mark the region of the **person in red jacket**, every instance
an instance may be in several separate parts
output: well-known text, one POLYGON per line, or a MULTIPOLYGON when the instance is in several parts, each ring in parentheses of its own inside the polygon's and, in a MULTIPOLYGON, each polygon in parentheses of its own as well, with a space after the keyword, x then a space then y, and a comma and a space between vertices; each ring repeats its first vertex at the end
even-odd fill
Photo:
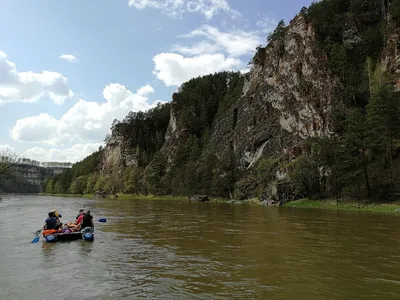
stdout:
POLYGON ((85 212, 82 212, 79 216, 76 222, 76 225, 80 225, 82 222, 85 215, 85 212))
POLYGON ((77 214, 76 220, 84 213, 84 209, 80 209, 78 215, 77 214))

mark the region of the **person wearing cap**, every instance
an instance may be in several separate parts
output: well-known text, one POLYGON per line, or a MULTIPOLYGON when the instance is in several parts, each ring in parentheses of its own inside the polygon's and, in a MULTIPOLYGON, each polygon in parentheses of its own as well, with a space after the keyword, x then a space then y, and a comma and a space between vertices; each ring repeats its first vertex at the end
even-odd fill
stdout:
POLYGON ((84 209, 80 209, 78 215, 77 214, 76 219, 77 221, 79 217, 83 214, 84 214, 84 209))

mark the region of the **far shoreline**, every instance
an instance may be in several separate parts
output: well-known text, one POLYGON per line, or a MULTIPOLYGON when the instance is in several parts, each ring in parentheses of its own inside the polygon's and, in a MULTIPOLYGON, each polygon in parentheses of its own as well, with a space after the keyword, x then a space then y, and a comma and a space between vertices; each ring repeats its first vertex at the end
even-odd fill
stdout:
MULTIPOLYGON (((337 210, 370 212, 392 214, 400 214, 400 201, 388 202, 389 203, 371 202, 366 203, 353 200, 340 201, 338 202, 333 199, 311 200, 306 198, 287 202, 280 207, 293 208, 299 208, 337 210)), ((161 201, 165 200, 184 201, 189 201, 187 196, 178 196, 164 195, 160 196, 156 195, 143 195, 119 194, 117 199, 128 200, 157 200, 161 201)), ((265 206, 262 202, 257 199, 238 200, 210 197, 210 203, 246 204, 265 206)), ((39 195, 44 196, 67 197, 84 198, 88 199, 99 198, 94 195, 92 194, 57 194, 39 193, 39 195)), ((116 199, 112 196, 110 197, 100 198, 101 199, 116 199)))

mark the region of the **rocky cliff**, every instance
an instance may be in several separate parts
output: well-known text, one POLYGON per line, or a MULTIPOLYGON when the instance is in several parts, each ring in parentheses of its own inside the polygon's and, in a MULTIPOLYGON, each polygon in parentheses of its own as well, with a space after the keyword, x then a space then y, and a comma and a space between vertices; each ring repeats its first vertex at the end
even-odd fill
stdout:
MULTIPOLYGON (((360 132, 367 130, 372 118, 359 128, 360 124, 348 124, 342 121, 355 110, 373 115, 374 109, 367 105, 373 95, 372 87, 374 81, 365 68, 367 58, 373 59, 373 69, 382 68, 398 91, 400 62, 398 51, 399 31, 396 24, 389 25, 388 6, 377 3, 358 2, 347 7, 330 6, 328 0, 313 4, 312 12, 305 8, 286 26, 280 24, 270 37, 267 47, 258 47, 248 74, 237 77, 227 74, 216 74, 203 79, 195 79, 185 84, 173 96, 169 108, 169 124, 149 126, 146 132, 153 137, 151 142, 155 147, 145 146, 138 142, 132 147, 132 135, 120 131, 115 129, 106 146, 102 162, 102 175, 119 173, 122 168, 134 169, 140 165, 146 168, 141 181, 135 183, 140 191, 164 193, 199 192, 216 194, 215 190, 222 186, 224 195, 231 195, 238 183, 246 185, 251 192, 245 196, 259 195, 268 189, 268 194, 275 195, 279 192, 276 184, 288 176, 288 166, 299 157, 309 157, 311 161, 305 163, 313 173, 308 176, 306 167, 299 180, 308 194, 320 189, 315 187, 334 170, 336 190, 339 194, 350 177, 354 184, 368 186, 369 161, 377 161, 372 157, 365 157, 365 149, 369 147, 371 152, 380 150, 371 142, 367 144, 359 142, 360 132), (345 137, 336 141, 335 145, 322 151, 326 157, 312 158, 316 150, 310 150, 310 139, 331 138, 338 135, 345 137), (273 175, 268 184, 253 184, 255 176, 264 176, 257 166, 265 157, 279 163, 273 167, 273 175), (353 159, 356 172, 347 178, 345 166, 333 166, 332 157, 342 157, 334 163, 339 165, 345 151, 347 160, 353 159), (340 131, 336 133, 334 111, 342 118, 340 131), (145 153, 150 160, 144 163, 139 152, 145 153), (246 180, 246 174, 254 173, 250 179, 246 180), (156 160, 151 161, 155 153, 159 154, 156 160), (363 157, 359 157, 354 153, 363 153, 363 157), (370 20, 369 25, 365 25, 365 20, 370 20), (385 30, 382 37, 382 26, 385 30)), ((386 172, 388 163, 379 172, 386 172)), ((396 157, 391 154, 390 161, 396 157)))
POLYGON ((26 193, 35 193, 42 192, 42 185, 46 178, 55 176, 61 174, 65 170, 70 168, 58 167, 43 167, 41 166, 18 163, 11 166, 10 180, 6 180, 5 182, 0 182, 0 190, 5 192, 26 193))
POLYGON ((292 150, 296 145, 301 146, 301 141, 313 137, 330 136, 332 131, 331 112, 332 104, 341 100, 336 96, 340 86, 338 81, 330 72, 327 65, 327 56, 319 47, 312 25, 306 21, 305 11, 294 18, 284 32, 283 37, 264 48, 259 48, 253 60, 253 65, 250 71, 246 76, 242 95, 235 105, 216 123, 208 147, 209 151, 214 150, 218 153, 225 153, 228 147, 233 147, 238 165, 242 170, 252 167, 263 156, 276 156, 292 150))
MULTIPOLYGON (((312 137, 328 136, 332 133, 331 111, 332 103, 341 100, 336 96, 341 84, 331 73, 327 64, 327 56, 318 44, 313 27, 306 19, 306 9, 290 22, 288 26, 284 28, 282 36, 265 47, 259 48, 253 59, 250 72, 245 75, 245 81, 241 96, 236 103, 215 119, 209 139, 202 152, 203 159, 211 152, 220 157, 227 155, 230 150, 234 151, 236 162, 236 167, 243 171, 252 167, 262 156, 275 156, 294 151, 294 146, 300 148, 303 140, 312 137)), ((134 167, 138 165, 138 158, 127 153, 132 152, 123 136, 116 130, 106 145, 103 160, 103 174, 111 173, 125 166, 130 166, 134 167)), ((180 116, 176 108, 178 100, 174 94, 171 104, 170 120, 161 152, 167 156, 169 164, 173 164, 178 146, 186 143, 189 136, 187 128, 178 125, 180 116)))

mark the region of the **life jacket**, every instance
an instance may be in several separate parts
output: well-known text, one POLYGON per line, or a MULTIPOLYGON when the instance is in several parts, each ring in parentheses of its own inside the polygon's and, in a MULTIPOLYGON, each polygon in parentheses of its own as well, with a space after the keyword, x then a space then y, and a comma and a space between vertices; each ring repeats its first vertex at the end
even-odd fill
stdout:
POLYGON ((46 226, 46 228, 47 230, 56 229, 58 224, 59 224, 59 220, 57 218, 53 217, 49 217, 45 220, 46 226))
POLYGON ((54 229, 49 229, 51 230, 43 230, 43 236, 45 236, 51 234, 57 233, 58 231, 54 229))

